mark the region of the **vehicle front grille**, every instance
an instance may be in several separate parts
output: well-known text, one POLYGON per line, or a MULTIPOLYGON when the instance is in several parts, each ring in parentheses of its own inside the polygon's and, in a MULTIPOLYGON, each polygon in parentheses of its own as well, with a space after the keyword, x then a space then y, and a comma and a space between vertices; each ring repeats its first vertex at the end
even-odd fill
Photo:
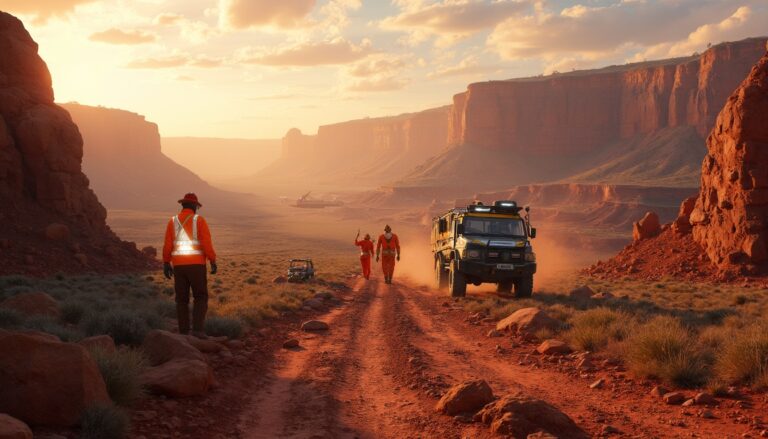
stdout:
POLYGON ((496 249, 492 248, 487 251, 486 255, 486 259, 490 262, 509 263, 520 262, 524 260, 523 252, 518 250, 500 249, 496 249))

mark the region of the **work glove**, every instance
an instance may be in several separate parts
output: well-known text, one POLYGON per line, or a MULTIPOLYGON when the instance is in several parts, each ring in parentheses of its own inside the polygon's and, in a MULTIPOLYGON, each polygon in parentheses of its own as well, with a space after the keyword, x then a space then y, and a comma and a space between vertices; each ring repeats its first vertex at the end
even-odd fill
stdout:
POLYGON ((173 269, 170 263, 164 263, 163 267, 163 271, 164 275, 167 279, 171 279, 173 277, 174 273, 173 269))
POLYGON ((400 259, 400 255, 398 254, 396 258, 396 259, 399 263, 400 259))
POLYGON ((210 265, 210 274, 212 275, 216 274, 218 270, 216 262, 211 262, 210 265))

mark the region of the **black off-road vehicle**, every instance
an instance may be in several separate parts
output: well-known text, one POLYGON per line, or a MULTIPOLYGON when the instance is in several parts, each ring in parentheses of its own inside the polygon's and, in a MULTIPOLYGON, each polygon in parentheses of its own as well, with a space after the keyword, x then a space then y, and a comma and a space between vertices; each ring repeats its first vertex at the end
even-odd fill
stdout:
POLYGON ((529 208, 518 207, 515 201, 496 201, 491 207, 478 203, 462 208, 453 209, 444 214, 433 219, 431 241, 434 258, 435 287, 441 289, 447 287, 453 297, 465 297, 467 284, 479 285, 483 283, 496 283, 498 293, 509 294, 514 288, 514 296, 520 298, 531 297, 533 289, 533 276, 536 271, 536 258, 530 242, 536 235, 536 229, 530 226, 529 208), (519 215, 524 210, 525 216, 519 215))

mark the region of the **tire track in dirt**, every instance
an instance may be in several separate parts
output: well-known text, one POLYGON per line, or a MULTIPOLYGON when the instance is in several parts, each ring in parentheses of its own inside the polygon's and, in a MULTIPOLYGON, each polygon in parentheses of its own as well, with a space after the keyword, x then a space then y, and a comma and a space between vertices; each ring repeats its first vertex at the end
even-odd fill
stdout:
POLYGON ((700 437, 723 438, 723 434, 716 423, 700 423, 694 431, 689 427, 684 429, 659 422, 658 417, 649 415, 663 413, 670 417, 675 416, 679 408, 673 408, 641 397, 627 400, 626 396, 618 400, 607 390, 592 390, 587 386, 591 383, 571 377, 559 372, 543 369, 534 369, 518 364, 518 355, 508 354, 497 354, 494 345, 506 339, 486 339, 482 328, 469 327, 462 321, 446 315, 446 310, 437 304, 442 301, 437 292, 424 292, 409 287, 405 295, 405 310, 419 329, 412 332, 415 336, 411 342, 430 356, 433 370, 443 373, 452 384, 473 377, 486 379, 497 395, 519 391, 546 401, 568 414, 587 431, 597 436, 606 421, 621 429, 627 436, 644 437, 691 437, 692 432, 700 437))

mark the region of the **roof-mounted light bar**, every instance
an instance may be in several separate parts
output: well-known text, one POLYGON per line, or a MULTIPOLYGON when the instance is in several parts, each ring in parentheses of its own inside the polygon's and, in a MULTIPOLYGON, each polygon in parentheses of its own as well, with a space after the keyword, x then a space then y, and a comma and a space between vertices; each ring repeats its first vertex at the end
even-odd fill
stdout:
POLYGON ((486 206, 481 203, 473 204, 468 206, 467 209, 468 212, 479 213, 512 213, 517 214, 523 209, 520 207, 518 207, 516 201, 496 201, 493 206, 486 206))

